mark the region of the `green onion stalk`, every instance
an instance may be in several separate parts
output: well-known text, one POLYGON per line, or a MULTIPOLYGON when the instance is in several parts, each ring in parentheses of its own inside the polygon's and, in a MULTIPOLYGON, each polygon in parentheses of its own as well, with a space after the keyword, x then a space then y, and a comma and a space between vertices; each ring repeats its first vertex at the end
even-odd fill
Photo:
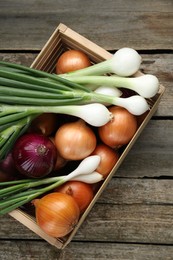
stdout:
POLYGON ((101 62, 85 68, 74 71, 65 74, 68 75, 82 76, 93 75, 102 75, 108 73, 112 73, 117 75, 126 77, 135 74, 139 69, 140 65, 142 61, 142 57, 139 55, 137 51, 131 48, 125 47, 116 51, 112 57, 107 60, 101 62))
POLYGON ((67 79, 79 84, 88 84, 88 88, 89 88, 93 89, 93 85, 95 89, 98 86, 103 85, 111 87, 122 88, 122 87, 128 89, 132 90, 139 94, 141 96, 145 98, 151 98, 156 95, 159 89, 159 82, 156 76, 150 74, 146 74, 138 77, 130 77, 132 78, 116 76, 115 75, 111 76, 79 76, 71 75, 73 76, 68 75, 67 79))
POLYGON ((2 160, 8 153, 19 136, 24 133, 34 118, 43 113, 59 113, 72 115, 83 119, 88 123, 94 126, 98 127, 107 123, 112 118, 110 112, 103 104, 106 103, 122 106, 129 110, 133 114, 139 115, 150 109, 145 99, 139 95, 132 96, 128 98, 115 97, 108 95, 97 93, 87 87, 68 79, 42 71, 16 64, 5 62, 0 62, 0 160, 2 160))
POLYGON ((96 155, 92 155, 82 160, 75 170, 68 174, 64 176, 44 178, 38 179, 26 179, 4 182, 0 182, 0 215, 6 214, 19 207, 20 207, 36 198, 58 187, 68 181, 73 180, 82 181, 86 183, 95 183, 99 182, 103 180, 103 176, 94 170, 99 166, 100 160, 100 156, 96 155))

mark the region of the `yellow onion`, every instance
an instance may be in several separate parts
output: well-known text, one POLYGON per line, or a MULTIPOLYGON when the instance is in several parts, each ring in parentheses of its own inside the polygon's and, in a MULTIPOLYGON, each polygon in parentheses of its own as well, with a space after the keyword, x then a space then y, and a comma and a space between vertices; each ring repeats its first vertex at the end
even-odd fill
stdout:
POLYGON ((57 131, 55 135, 55 145, 58 151, 63 158, 67 160, 80 160, 85 158, 91 154, 94 150, 96 146, 96 141, 97 143, 96 137, 92 129, 88 126, 86 124, 83 120, 78 120, 78 121, 66 123, 60 127, 57 131))
POLYGON ((83 213, 86 209, 92 200, 94 196, 92 185, 90 184, 79 181, 75 181, 73 180, 67 182, 55 189, 55 191, 67 194, 68 195, 73 197, 77 203, 79 207, 81 213, 83 213))
POLYGON ((125 108, 117 106, 113 106, 109 108, 109 111, 113 114, 113 119, 109 122, 103 126, 98 129, 100 140, 101 138, 102 142, 113 148, 118 148, 124 145, 125 145, 131 140, 135 133, 137 129, 137 121, 136 117, 127 110, 125 108))
POLYGON ((102 175, 104 179, 105 178, 106 178, 118 160, 119 159, 119 155, 118 152, 113 149, 105 144, 101 143, 97 145, 96 148, 92 154, 95 155, 99 155, 101 159, 99 164, 97 168, 96 167, 96 171, 102 175))
POLYGON ((57 125, 57 115, 54 113, 44 113, 40 115, 33 120, 28 130, 29 133, 34 133, 43 134, 44 136, 48 136, 52 134, 56 129, 57 125))
POLYGON ((62 237, 66 235, 72 231, 78 222, 80 213, 79 208, 74 198, 66 194, 57 192, 53 192, 46 195, 40 199, 34 199, 33 203, 36 209, 36 219, 37 223, 42 230, 47 234, 53 237, 62 237))
POLYGON ((60 57, 57 62, 56 67, 56 73, 59 74, 65 73, 69 72, 74 71, 85 68, 92 65, 91 64, 91 63, 88 56, 83 52, 79 50, 69 50, 65 52, 60 56, 60 57))

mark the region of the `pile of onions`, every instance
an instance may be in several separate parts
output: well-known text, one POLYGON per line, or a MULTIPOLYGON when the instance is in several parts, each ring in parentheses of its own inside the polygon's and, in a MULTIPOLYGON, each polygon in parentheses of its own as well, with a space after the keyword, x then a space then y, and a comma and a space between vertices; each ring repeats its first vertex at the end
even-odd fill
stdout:
POLYGON ((126 144, 131 140, 135 133, 137 129, 137 118, 124 108, 116 106, 113 106, 109 108, 109 111, 113 114, 113 119, 109 122, 103 126, 98 129, 98 132, 100 137, 103 142, 104 143, 113 148, 118 148, 126 144))
MULTIPOLYGON (((158 90, 158 80, 154 77, 150 75, 136 78, 129 77, 139 70, 141 62, 141 57, 135 50, 127 48, 123 48, 113 55, 111 59, 92 66, 88 56, 84 52, 77 50, 69 50, 64 52, 59 58, 56 64, 56 73, 60 75, 57 79, 63 77, 74 82, 72 83, 85 84, 71 94, 75 98, 81 90, 84 102, 83 106, 79 105, 68 105, 43 106, 37 110, 38 116, 31 124, 27 134, 20 137, 14 145, 12 153, 7 156, 6 161, 0 162, 0 178, 4 176, 4 172, 16 169, 22 174, 31 178, 39 178, 47 175, 64 167, 69 160, 77 161, 82 160, 76 169, 64 176, 49 178, 32 182, 28 182, 28 186, 22 183, 10 191, 10 196, 7 207, 1 208, 6 213, 13 204, 11 193, 15 194, 13 198, 20 202, 17 206, 23 205, 30 200, 34 204, 37 224, 47 234, 53 237, 63 237, 70 233, 78 223, 80 215, 85 211, 93 199, 96 190, 92 184, 99 183, 106 178, 116 164, 119 159, 118 149, 130 142, 143 119, 148 113, 148 104, 145 99, 154 96, 158 90), (57 128, 57 118, 56 113, 79 117, 77 121, 66 121, 57 128), (134 95, 124 98, 121 91, 113 87, 121 88, 123 87, 135 91, 138 95, 134 95), (96 86, 93 92, 83 87, 87 84, 96 86), (154 88, 145 90, 146 80, 149 84, 150 80, 154 88), (95 75, 105 75, 105 73, 115 73, 120 76, 113 76, 111 77, 95 75), (93 129, 88 124, 97 127, 98 139, 93 129), (39 190, 37 186, 45 184, 51 184, 39 190), (16 189, 22 189, 22 193, 16 194, 16 189), (39 196, 42 196, 45 192, 47 194, 39 199, 35 199, 39 196), (108 110, 103 104, 110 106, 108 110), (48 194, 49 190, 54 190, 54 192, 48 194), (30 190, 25 192, 29 185, 30 190), (100 87, 101 83, 106 85, 100 87), (143 111, 147 112, 140 115, 143 111), (36 191, 32 188, 37 187, 36 191)), ((62 93, 56 96, 61 98, 64 92, 67 96, 66 103, 71 96, 62 85, 62 93)), ((48 80, 46 74, 46 85, 49 81, 50 86, 54 83, 52 79, 48 80)), ((20 112, 21 106, 17 108, 17 113, 20 112)), ((62 104, 60 99, 58 104, 62 104)), ((1 204, 5 205, 6 201, 1 204)))
POLYGON ((65 52, 60 56, 60 57, 57 62, 56 67, 56 72, 57 74, 61 74, 70 72, 85 68, 90 66, 91 64, 91 63, 87 55, 83 52, 79 50, 69 50, 65 52))
POLYGON ((57 192, 53 192, 46 195, 40 199, 36 199, 32 201, 36 209, 36 219, 37 223, 44 232, 49 235, 53 237, 62 237, 66 235, 71 232, 78 222, 80 214, 79 208, 75 200, 70 196, 66 194, 57 192))
POLYGON ((61 192, 71 196, 74 198, 78 205, 80 210, 80 213, 83 213, 86 209, 92 200, 94 196, 92 185, 79 181, 69 181, 55 189, 56 192, 61 192))
POLYGON ((97 140, 95 135, 92 129, 82 120, 78 120, 78 121, 66 123, 61 126, 57 131, 55 135, 55 145, 58 151, 63 158, 67 160, 80 160, 85 158, 91 154, 94 150, 95 149, 97 140))
POLYGON ((20 173, 33 178, 43 177, 49 174, 53 169, 56 161, 57 151, 55 146, 49 138, 43 135, 36 134, 32 133, 27 133, 29 134, 25 134, 18 139, 14 146, 13 151, 13 158, 17 169, 20 173))

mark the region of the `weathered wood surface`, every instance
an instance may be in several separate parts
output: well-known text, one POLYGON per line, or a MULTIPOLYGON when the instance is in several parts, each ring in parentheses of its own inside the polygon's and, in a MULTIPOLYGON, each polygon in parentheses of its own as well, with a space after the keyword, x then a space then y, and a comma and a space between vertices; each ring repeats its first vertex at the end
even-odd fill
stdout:
POLYGON ((156 0, 152 1, 148 0, 142 1, 130 0, 132 1, 122 0, 98 0, 86 1, 76 0, 71 1, 65 0, 62 1, 58 0, 41 1, 29 0, 31 1, 23 0, 7 0, 0 3, 0 34, 2 36, 0 43, 0 49, 19 49, 38 50, 43 46, 56 27, 60 22, 65 24, 100 45, 106 49, 111 50, 117 49, 123 46, 130 46, 136 49, 146 50, 161 49, 167 50, 172 49, 173 29, 173 18, 172 20, 173 5, 172 0, 156 0))
MULTIPOLYGON (((141 204, 126 205, 102 204, 97 203, 91 211, 89 215, 78 231, 76 235, 73 239, 73 241, 84 241, 107 242, 139 243, 144 244, 144 243, 159 244, 165 244, 172 245, 173 241, 173 221, 172 217, 173 213, 173 205, 147 205, 141 204)), ((9 239, 36 239, 37 235, 27 231, 27 229, 17 222, 12 219, 10 221, 7 217, 3 217, 1 220, 2 225, 1 236, 2 239, 8 238, 9 239), (11 227, 8 234, 8 227, 11 227), (10 222, 12 224, 9 226, 10 222)))
POLYGON ((82 0, 64 1, 55 0, 45 1, 38 1, 0 0, 0 60, 4 60, 24 64, 29 66, 54 30, 60 22, 65 24, 108 50, 114 51, 122 46, 129 46, 138 49, 143 59, 141 68, 144 73, 155 74, 166 88, 166 90, 156 113, 141 135, 112 180, 108 185, 72 241, 63 252, 50 245, 25 227, 9 216, 0 217, 0 259, 5 260, 17 259, 21 260, 50 259, 81 259, 152 260, 173 259, 173 171, 173 154, 172 150, 173 144, 173 107, 172 103, 173 97, 173 49, 172 45, 173 35, 173 4, 172 0, 137 1, 131 0, 86 1, 82 0))
POLYGON ((134 259, 139 260, 149 260, 153 259, 162 260, 172 260, 173 248, 169 246, 164 245, 160 246, 156 245, 146 245, 130 244, 116 243, 118 244, 108 242, 103 244, 92 242, 73 242, 63 251, 59 251, 54 248, 52 248, 45 242, 40 241, 37 243, 30 241, 22 241, 17 240, 13 241, 4 241, 0 243, 0 250, 2 253, 1 260, 15 259, 22 260, 44 260, 51 259, 56 260, 60 259, 63 260, 89 260, 94 259, 103 260, 107 259, 124 260, 134 259))

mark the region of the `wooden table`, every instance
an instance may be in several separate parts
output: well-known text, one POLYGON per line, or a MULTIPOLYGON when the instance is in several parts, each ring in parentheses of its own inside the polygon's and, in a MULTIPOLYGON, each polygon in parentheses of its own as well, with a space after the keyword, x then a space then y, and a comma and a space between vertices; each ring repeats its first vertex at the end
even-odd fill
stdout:
POLYGON ((143 132, 118 171, 107 187, 68 247, 62 251, 58 250, 43 240, 9 216, 0 217, 0 259, 48 260, 63 259, 117 259, 158 260, 173 259, 173 119, 173 16, 173 0, 147 0, 143 1, 127 0, 83 0, 64 1, 55 0, 43 1, 28 0, 0 0, 0 60, 10 61, 26 65, 30 65, 59 23, 63 23, 109 51, 113 52, 124 46, 131 47, 139 51, 143 59, 141 68, 144 73, 150 73, 156 75, 164 86, 166 90, 156 113, 143 132))

